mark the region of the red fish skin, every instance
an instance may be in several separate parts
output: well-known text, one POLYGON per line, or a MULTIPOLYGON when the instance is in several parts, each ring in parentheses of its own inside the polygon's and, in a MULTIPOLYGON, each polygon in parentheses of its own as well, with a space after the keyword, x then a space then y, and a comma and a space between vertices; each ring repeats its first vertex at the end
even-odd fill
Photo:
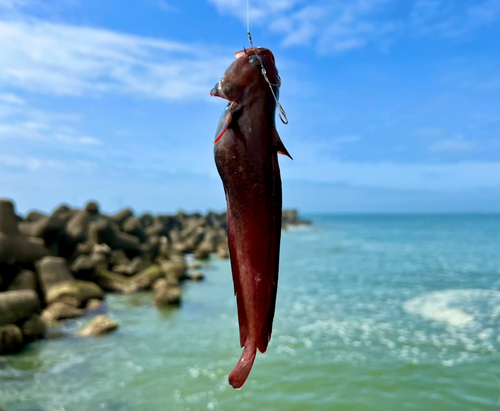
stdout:
MULTIPOLYGON (((282 146, 274 124, 276 103, 260 71, 260 64, 250 64, 249 59, 256 51, 252 48, 230 66, 213 94, 221 96, 237 103, 231 124, 214 147, 215 161, 224 186, 227 201, 229 246, 234 286, 237 301, 241 346, 245 348, 240 359, 229 377, 229 383, 238 390, 244 384, 252 367, 257 350, 265 352, 271 337, 277 291, 281 229, 282 199, 281 179, 277 155, 282 146)), ((257 52, 265 60, 267 73, 272 82, 277 83, 277 74, 272 53, 268 49, 258 48, 257 52)))

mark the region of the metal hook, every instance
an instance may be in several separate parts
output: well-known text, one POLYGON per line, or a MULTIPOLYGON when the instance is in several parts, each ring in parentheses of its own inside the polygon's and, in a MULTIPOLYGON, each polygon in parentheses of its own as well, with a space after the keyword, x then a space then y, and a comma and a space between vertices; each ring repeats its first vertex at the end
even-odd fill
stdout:
MULTIPOLYGON (((273 87, 281 87, 282 82, 280 76, 276 74, 278 82, 277 84, 271 83, 267 75, 267 72, 259 55, 255 50, 255 55, 258 59, 260 63, 261 67, 261 71, 266 81, 269 85, 272 94, 279 110, 279 117, 283 124, 288 124, 288 120, 285 111, 279 102, 274 92, 273 87)), ((248 28, 248 39, 253 49, 254 47, 252 37, 248 28)), ((246 48, 245 51, 246 54, 246 48)))
POLYGON ((288 124, 288 120, 286 114, 286 113, 279 102, 277 102, 277 105, 279 109, 279 114, 278 112, 281 121, 282 121, 283 124, 288 124))

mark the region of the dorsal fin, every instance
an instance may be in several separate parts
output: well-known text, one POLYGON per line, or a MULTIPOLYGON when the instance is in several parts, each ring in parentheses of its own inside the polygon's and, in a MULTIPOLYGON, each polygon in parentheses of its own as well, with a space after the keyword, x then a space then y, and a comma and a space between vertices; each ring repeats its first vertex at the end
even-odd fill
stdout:
POLYGON ((291 156, 281 140, 277 131, 276 128, 273 127, 274 134, 276 147, 278 153, 289 157, 289 158, 293 160, 292 156, 291 156))

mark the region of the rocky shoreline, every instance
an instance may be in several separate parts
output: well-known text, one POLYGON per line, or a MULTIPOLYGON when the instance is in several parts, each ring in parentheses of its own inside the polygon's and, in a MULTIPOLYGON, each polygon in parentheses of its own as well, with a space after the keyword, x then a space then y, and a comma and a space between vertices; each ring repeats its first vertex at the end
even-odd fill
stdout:
MULTIPOLYGON (((88 202, 83 209, 73 209, 66 205, 60 205, 49 215, 34 210, 23 218, 17 215, 12 200, 0 200, 0 355, 18 352, 25 344, 44 337, 48 327, 57 327, 61 321, 97 312, 107 292, 127 294, 147 290, 155 292, 151 303, 157 307, 180 306, 182 298, 181 284, 185 280, 198 281, 203 279, 203 273, 189 270, 197 269, 201 263, 195 261, 188 266, 185 255, 191 255, 198 260, 206 260, 216 254, 221 260, 229 257, 226 229, 226 213, 209 212, 205 215, 179 212, 174 215, 159 215, 143 214, 137 217, 129 207, 112 215, 102 214, 96 202, 88 202)), ((117 328, 118 324, 105 315, 97 315, 76 335, 81 337, 107 333, 117 328)), ((299 219, 297 210, 283 211, 283 227, 309 223, 299 219)))

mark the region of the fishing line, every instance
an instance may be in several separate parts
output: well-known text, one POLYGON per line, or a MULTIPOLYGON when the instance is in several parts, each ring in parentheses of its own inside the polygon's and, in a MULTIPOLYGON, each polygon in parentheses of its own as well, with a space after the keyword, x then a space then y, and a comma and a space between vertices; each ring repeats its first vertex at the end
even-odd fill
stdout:
POLYGON ((247 32, 250 37, 250 25, 249 20, 250 22, 249 17, 249 0, 247 0, 247 32))
MULTIPOLYGON (((256 50, 255 55, 259 60, 261 67, 261 71, 266 81, 269 85, 272 94, 279 110, 279 116, 281 121, 286 125, 288 122, 287 116, 285 111, 278 100, 274 92, 273 87, 280 87, 282 83, 280 76, 276 73, 278 84, 271 83, 267 75, 266 69, 264 67, 263 62, 260 56, 256 50)), ((253 40, 250 31, 250 25, 249 0, 247 0, 247 31, 248 39, 253 49, 254 47, 253 40)))

